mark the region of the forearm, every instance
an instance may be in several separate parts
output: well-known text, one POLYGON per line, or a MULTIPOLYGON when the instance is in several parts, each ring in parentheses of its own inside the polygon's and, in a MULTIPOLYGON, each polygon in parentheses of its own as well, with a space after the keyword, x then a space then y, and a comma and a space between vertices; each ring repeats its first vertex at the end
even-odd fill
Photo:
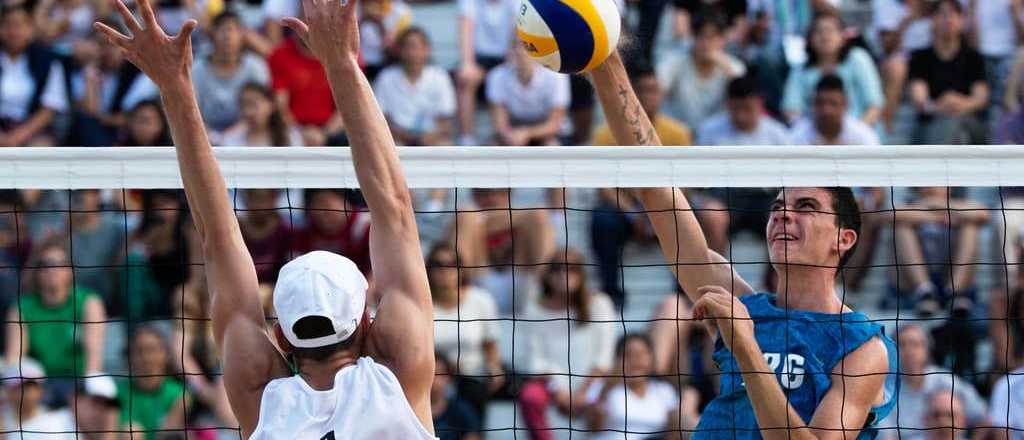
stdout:
POLYGON ((557 135, 561 128, 561 125, 564 118, 564 110, 559 109, 552 112, 552 114, 543 122, 532 126, 526 127, 526 131, 531 140, 545 139, 557 135))
POLYGON ((463 17, 459 19, 459 49, 462 63, 476 63, 473 41, 473 21, 463 17))
POLYGON ((764 439, 790 440, 797 439, 803 440, 818 439, 807 427, 806 424, 789 403, 788 399, 776 379, 775 372, 769 367, 759 346, 751 335, 748 342, 732 344, 736 348, 733 353, 736 359, 742 375, 748 397, 753 407, 758 426, 764 439))
POLYGON ((881 107, 870 107, 864 111, 864 112, 861 116, 861 121, 868 125, 874 125, 878 120, 881 114, 881 107))
POLYGON ((88 373, 102 371, 102 359, 105 330, 105 313, 102 305, 98 299, 91 299, 86 306, 85 324, 83 324, 84 343, 86 352, 85 355, 85 371, 88 373))

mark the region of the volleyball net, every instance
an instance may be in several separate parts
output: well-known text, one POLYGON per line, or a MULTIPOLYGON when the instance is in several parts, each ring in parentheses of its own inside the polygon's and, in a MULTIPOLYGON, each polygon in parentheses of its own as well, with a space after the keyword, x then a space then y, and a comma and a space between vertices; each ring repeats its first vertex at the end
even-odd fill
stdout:
MULTIPOLYGON (((756 291, 801 295, 800 286, 781 286, 768 254, 765 229, 775 198, 802 187, 852 187, 862 214, 857 248, 836 275, 838 298, 882 327, 897 347, 897 406, 878 424, 882 438, 923 438, 941 431, 1022 438, 1024 430, 1024 295, 1020 268, 1024 218, 1024 148, 1002 146, 865 147, 861 146, 642 148, 569 147, 399 148, 403 168, 410 186, 434 303, 437 370, 431 396, 437 433, 442 439, 501 438, 689 439, 724 380, 716 360, 714 330, 692 318, 691 305, 678 286, 636 194, 636 188, 683 187, 710 248, 723 257, 710 263, 733 270, 756 291)), ((201 249, 189 217, 173 148, 0 148, 0 307, 4 308, 1 430, 5 438, 238 438, 239 432, 224 391, 223 374, 212 335, 201 249)), ((258 275, 269 335, 275 320, 270 298, 278 269, 291 258, 313 250, 331 250, 351 259, 371 278, 370 313, 384 294, 373 289, 368 243, 373 217, 362 200, 348 148, 217 148, 216 153, 258 275)), ((765 353, 787 394, 817 380, 787 353, 765 353)), ((836 216, 833 206, 821 206, 819 214, 836 216)))

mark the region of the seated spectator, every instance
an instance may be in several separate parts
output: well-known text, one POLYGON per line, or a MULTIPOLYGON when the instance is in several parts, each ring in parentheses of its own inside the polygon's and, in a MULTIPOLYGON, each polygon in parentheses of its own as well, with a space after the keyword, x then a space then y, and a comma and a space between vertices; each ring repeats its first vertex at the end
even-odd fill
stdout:
POLYGON ((807 115, 816 95, 816 87, 825 75, 836 75, 842 80, 846 87, 849 114, 869 126, 873 125, 880 115, 884 102, 882 86, 872 57, 866 50, 849 42, 844 34, 844 25, 840 16, 823 14, 814 18, 808 40, 806 63, 796 67, 789 73, 783 97, 783 111, 789 121, 796 121, 807 115))
POLYGON ((481 420, 486 420, 486 407, 490 396, 504 384, 505 379, 497 344, 498 338, 497 308, 490 293, 478 287, 469 285, 468 280, 461 272, 460 265, 454 248, 446 244, 435 245, 427 257, 428 279, 433 300, 435 325, 435 348, 438 354, 456 362, 452 371, 460 400, 467 401, 481 420))
POLYGON ((548 424, 547 410, 553 405, 560 413, 572 416, 579 415, 586 400, 582 392, 582 376, 597 375, 610 369, 617 330, 621 324, 616 322, 618 314, 614 311, 612 301, 604 294, 589 288, 582 255, 570 248, 557 251, 540 276, 541 293, 527 304, 521 318, 525 321, 517 325, 516 336, 523 340, 515 345, 521 361, 515 364, 524 366, 521 372, 534 377, 520 389, 519 405, 532 439, 545 440, 555 438, 548 424))
POLYGON ((694 18, 711 15, 723 17, 728 27, 727 35, 729 42, 733 42, 745 32, 747 26, 748 0, 674 0, 672 4, 672 34, 674 39, 686 41, 690 40, 692 36, 691 27, 694 18))
MULTIPOLYGON (((1017 361, 1013 363, 1018 366, 1015 370, 1007 371, 1007 375, 997 380, 992 390, 989 408, 989 421, 992 427, 991 431, 998 438, 1020 440, 1024 435, 1024 420, 1019 416, 1024 413, 1024 356, 1018 348, 1016 353, 1010 354, 1017 361)), ((1023 316, 1019 313, 1024 310, 1021 305, 1022 301, 1018 298, 1016 320, 1014 326, 1017 330, 1017 342, 1019 345, 1023 335, 1020 331, 1023 316)))
POLYGON ((486 94, 489 105, 497 142, 501 145, 514 146, 539 145, 558 145, 570 99, 569 77, 542 67, 527 54, 524 46, 516 44, 512 50, 508 61, 492 70, 487 76, 486 94))
POLYGON ((790 144, 787 128, 767 114, 762 92, 756 78, 747 75, 730 81, 726 90, 725 111, 712 116, 701 125, 697 133, 697 144, 702 145, 756 145, 765 146, 790 144))
MULTIPOLYGON (((1024 290, 1022 281, 1018 279, 1010 290, 998 288, 989 294, 989 338, 992 344, 992 370, 998 374, 1004 374, 1024 367, 1024 290)), ((1018 270, 1014 276, 1021 277, 1022 272, 1018 270)))
POLYGON ((72 246, 72 266, 74 270, 74 281, 77 286, 90 289, 99 294, 108 310, 112 309, 116 295, 114 267, 124 259, 126 232, 125 220, 122 214, 110 211, 103 212, 100 190, 88 189, 71 192, 72 210, 69 217, 69 227, 72 246))
POLYGON ((430 63, 431 43, 423 28, 411 27, 401 32, 396 41, 400 63, 382 70, 373 85, 376 96, 396 142, 401 145, 413 146, 430 145, 451 145, 452 121, 456 112, 455 92, 450 76, 446 71, 430 63))
POLYGON ((370 275, 369 234, 371 220, 370 213, 354 192, 335 189, 306 189, 303 196, 306 209, 306 226, 295 231, 292 237, 292 250, 296 256, 316 250, 324 250, 342 255, 353 261, 365 275, 370 275))
MULTIPOLYGON (((19 285, 21 277, 20 270, 28 258, 32 248, 32 240, 23 233, 25 227, 24 216, 15 214, 15 212, 24 210, 20 193, 16 190, 0 190, 0 268, 0 310, 5 310, 14 302, 19 291, 19 285)), ((0 326, 0 335, 5 331, 6 326, 0 326)))
MULTIPOLYGON (((654 71, 647 66, 631 69, 631 82, 644 111, 652 122, 662 145, 669 146, 687 146, 693 144, 693 137, 690 127, 660 111, 661 106, 664 96, 660 82, 654 71)), ((614 146, 619 144, 613 138, 610 127, 605 122, 595 132, 594 137, 590 143, 597 146, 614 146)))
POLYGON ((455 370, 451 362, 442 354, 438 352, 435 355, 435 374, 430 393, 434 429, 439 440, 480 440, 483 427, 483 420, 475 412, 469 402, 458 398, 460 393, 456 391, 454 383, 455 370))
POLYGON ((35 19, 40 42, 52 47, 54 51, 62 56, 71 56, 77 48, 77 44, 91 35, 93 22, 99 17, 106 17, 109 10, 108 4, 103 2, 90 0, 43 0, 36 3, 35 10, 35 19))
POLYGON ((877 39, 882 59, 880 63, 880 71, 885 92, 886 104, 881 117, 888 131, 892 131, 897 111, 902 104, 907 77, 909 56, 914 51, 927 48, 932 44, 931 16, 933 3, 926 0, 872 0, 873 27, 878 31, 877 39))
POLYGON ((141 432, 145 440, 155 440, 170 434, 184 435, 185 414, 191 403, 184 386, 173 378, 174 372, 171 367, 172 357, 167 339, 161 331, 152 326, 138 326, 132 333, 129 342, 128 360, 130 378, 121 379, 117 386, 117 394, 122 409, 120 421, 122 425, 131 427, 132 432, 141 432))
POLYGON ((116 384, 110 376, 97 375, 89 377, 83 380, 76 399, 71 407, 76 425, 75 430, 78 440, 115 440, 119 438, 121 428, 119 422, 121 411, 121 403, 118 398, 116 384))
POLYGON ((4 72, 4 86, 0 88, 0 147, 21 146, 54 146, 56 137, 50 127, 55 115, 68 110, 67 91, 64 69, 52 51, 36 41, 36 30, 28 4, 4 4, 0 9, 0 71, 4 72))
POLYGON ((285 39, 268 57, 272 88, 275 93, 277 104, 286 116, 286 120, 301 128, 303 139, 303 144, 308 146, 339 145, 348 144, 343 132, 344 124, 336 109, 323 67, 300 38, 292 36, 285 39))
POLYGON ((924 420, 926 428, 923 437, 929 440, 968 440, 968 427, 965 423, 965 417, 964 404, 960 396, 948 388, 937 390, 929 394, 924 402, 926 411, 924 420))
POLYGON ((880 145, 877 135, 872 128, 849 113, 849 104, 845 85, 842 79, 834 75, 827 75, 822 77, 815 88, 813 104, 813 115, 796 123, 792 129, 791 142, 797 145, 880 145))
POLYGON ((954 313, 966 313, 971 310, 974 293, 974 272, 978 254, 977 245, 979 229, 989 222, 989 214, 984 206, 977 202, 950 194, 948 188, 942 187, 915 188, 916 200, 896 209, 895 224, 896 247, 904 280, 908 280, 918 313, 924 316, 930 316, 940 311, 946 302, 951 302, 954 313))
POLYGON ((476 105, 479 91, 490 71, 505 62, 508 55, 514 44, 515 21, 519 11, 520 2, 516 0, 459 0, 457 4, 459 12, 458 26, 460 63, 456 72, 456 78, 458 105, 458 145, 477 145, 476 105))
POLYGON ((957 0, 940 0, 933 15, 933 43, 931 47, 913 52, 911 56, 909 74, 911 100, 918 113, 913 142, 920 144, 980 144, 986 142, 985 128, 978 114, 987 107, 989 99, 989 88, 986 82, 983 58, 978 52, 964 44, 964 8, 957 0))
POLYGON ((220 140, 220 144, 227 146, 303 146, 302 134, 289 123, 274 102, 273 92, 265 86, 257 83, 249 83, 242 87, 238 99, 241 110, 241 119, 233 126, 225 131, 220 140))
POLYGON ((222 12, 213 19, 210 31, 212 49, 208 55, 197 57, 194 64, 192 77, 196 95, 202 116, 207 127, 214 133, 222 132, 238 122, 241 116, 239 97, 244 87, 251 83, 268 86, 270 76, 266 62, 260 56, 246 51, 244 47, 244 36, 245 30, 238 15, 232 12, 222 12))
POLYGON ((997 0, 981 1, 973 0, 966 3, 968 9, 967 16, 974 21, 968 23, 970 42, 975 47, 985 60, 986 80, 990 90, 991 102, 986 106, 990 117, 1001 115, 1002 98, 1006 92, 1006 87, 1016 51, 1019 46, 1019 39, 1024 33, 1024 4, 1016 0, 997 0))
POLYGON ((142 193, 142 221, 129 238, 130 244, 125 266, 119 275, 121 290, 116 302, 118 308, 110 314, 133 320, 148 319, 171 316, 175 305, 172 299, 179 290, 199 282, 201 270, 190 267, 201 262, 200 248, 194 227, 188 218, 185 198, 182 192, 174 190, 147 190, 142 193))
POLYGON ((657 74, 659 81, 666 90, 666 102, 669 114, 678 118, 691 127, 700 127, 706 118, 723 110, 727 83, 734 78, 745 75, 746 69, 744 64, 724 51, 726 23, 718 16, 705 16, 696 20, 694 24, 694 43, 689 50, 676 50, 666 56, 657 67, 657 74))
POLYGON ((159 101, 153 100, 147 100, 139 103, 131 109, 127 117, 120 146, 169 146, 173 145, 168 124, 159 101))
POLYGON ((922 327, 915 325, 906 325, 898 328, 897 335, 899 351, 899 391, 896 406, 887 418, 882 421, 880 431, 886 440, 894 439, 917 440, 926 438, 929 434, 930 400, 936 392, 945 392, 945 409, 949 409, 950 390, 965 406, 962 422, 965 428, 985 425, 986 417, 986 403, 970 383, 962 378, 931 364, 929 358, 929 352, 932 347, 932 340, 922 327))
POLYGON ((588 377, 584 413, 588 420, 588 429, 593 433, 590 438, 596 440, 608 440, 622 438, 624 432, 629 432, 624 438, 649 438, 665 432, 673 433, 695 429, 699 418, 697 393, 691 388, 685 388, 680 403, 680 392, 670 384, 654 377, 657 363, 654 354, 652 341, 645 333, 631 333, 621 337, 615 346, 615 359, 609 376, 620 376, 622 380, 609 378, 603 379, 588 377))
POLYGON ((373 83, 380 72, 390 63, 390 58, 394 55, 397 39, 413 22, 412 9, 402 0, 366 0, 359 4, 361 15, 359 20, 360 38, 360 53, 364 64, 363 69, 368 80, 373 83))
POLYGON ((74 378, 101 370, 106 316, 102 300, 95 292, 85 287, 73 286, 73 274, 69 259, 66 237, 55 236, 39 244, 28 264, 29 270, 26 274, 24 295, 8 309, 7 319, 5 363, 11 364, 26 356, 37 359, 47 374, 53 376, 46 388, 46 402, 61 407, 74 389, 74 378))
POLYGON ((283 218, 277 207, 277 201, 280 191, 275 189, 251 189, 242 191, 242 196, 246 209, 238 216, 241 233, 255 265, 256 271, 261 287, 272 288, 276 281, 279 270, 288 261, 291 242, 291 222, 283 218))
POLYGON ((8 364, 4 369, 2 385, 4 406, 1 423, 5 432, 4 439, 15 440, 74 440, 78 438, 75 433, 75 425, 71 412, 67 409, 52 411, 44 404, 44 386, 46 382, 46 374, 41 366, 31 358, 22 358, 12 364, 8 364))

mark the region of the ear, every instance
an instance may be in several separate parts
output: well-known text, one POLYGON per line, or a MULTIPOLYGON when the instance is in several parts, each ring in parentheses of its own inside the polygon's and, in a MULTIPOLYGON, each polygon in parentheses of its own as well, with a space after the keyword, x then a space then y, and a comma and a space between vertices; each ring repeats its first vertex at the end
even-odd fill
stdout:
POLYGON ((290 354, 293 350, 293 348, 285 336, 281 327, 279 323, 275 322, 273 326, 273 334, 276 342, 280 350, 286 354, 290 354))
POLYGON ((857 232, 852 229, 840 228, 836 245, 840 258, 853 248, 859 238, 857 232))

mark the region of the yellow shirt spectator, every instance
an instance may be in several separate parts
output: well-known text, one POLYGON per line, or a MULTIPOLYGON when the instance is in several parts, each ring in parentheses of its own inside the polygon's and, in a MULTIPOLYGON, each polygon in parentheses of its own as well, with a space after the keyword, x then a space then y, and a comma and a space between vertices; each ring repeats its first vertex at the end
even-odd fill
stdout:
MULTIPOLYGON (((693 139, 691 131, 686 125, 668 116, 658 114, 653 121, 656 133, 664 146, 688 146, 693 144, 693 139)), ((617 145, 607 124, 604 124, 595 131, 591 144, 595 146, 612 146, 617 145)))

